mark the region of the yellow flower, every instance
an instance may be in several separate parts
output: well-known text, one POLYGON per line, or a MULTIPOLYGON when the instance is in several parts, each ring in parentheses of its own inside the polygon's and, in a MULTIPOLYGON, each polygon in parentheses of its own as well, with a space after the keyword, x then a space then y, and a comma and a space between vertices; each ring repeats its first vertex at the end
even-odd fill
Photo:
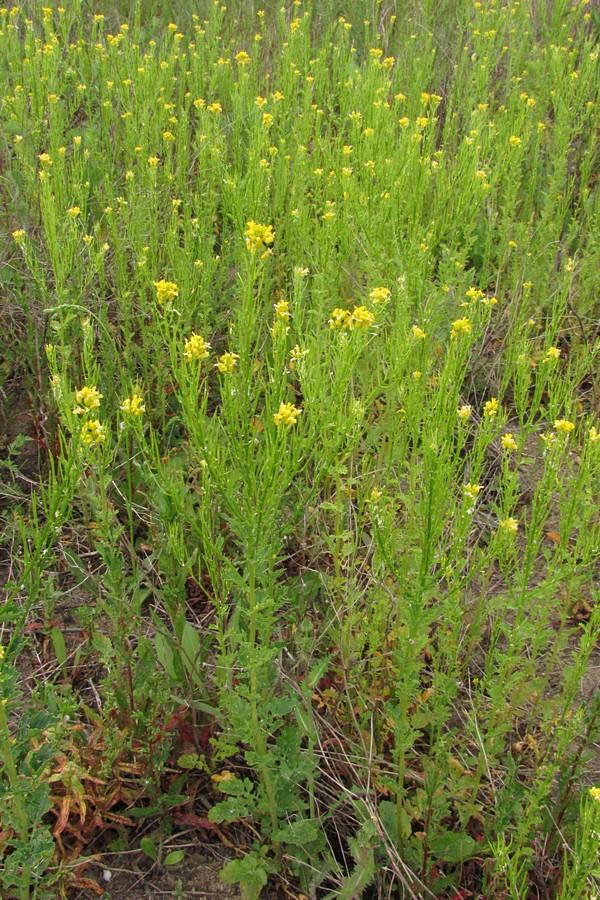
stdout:
POLYGON ((455 338, 461 334, 466 334, 470 332, 472 327, 470 322, 467 317, 463 317, 452 322, 451 338, 455 338))
POLYGON ((18 244, 22 243, 25 237, 25 231, 22 229, 18 229, 12 232, 12 236, 16 243, 18 244))
POLYGON ((84 385, 76 394, 76 401, 78 405, 73 409, 73 413, 77 415, 81 415, 100 406, 100 401, 103 396, 97 389, 96 386, 89 387, 84 385))
POLYGON ((68 211, 68 215, 72 218, 76 218, 80 215, 81 209, 77 206, 72 206, 68 211))
POLYGON ((457 414, 459 419, 462 421, 466 421, 471 417, 472 413, 472 407, 469 405, 462 405, 458 410, 457 414))
POLYGON ((244 233, 245 237, 246 247, 250 252, 254 252, 260 250, 273 243, 275 234, 271 225, 261 225, 251 220, 247 222, 247 228, 244 233))
POLYGON ((385 304, 389 302, 391 296, 391 292, 388 288, 384 287, 376 287, 371 291, 369 296, 372 300, 374 304, 383 303, 385 304))
POLYGON ((488 401, 484 404, 483 413, 484 417, 490 418, 494 418, 497 414, 499 407, 499 403, 497 398, 493 397, 488 401))
POLYGON ((90 445, 98 444, 105 440, 106 436, 104 430, 104 426, 97 420, 88 420, 83 423, 81 434, 81 439, 83 443, 90 445))
POLYGON ((362 327, 367 328, 373 324, 375 320, 375 315, 364 306, 360 306, 355 306, 350 316, 348 323, 348 328, 351 330, 362 327))
POLYGON ((279 409, 278 413, 274 414, 274 421, 277 426, 283 425, 289 428, 297 423, 297 419, 303 410, 297 408, 291 403, 281 403, 279 409))
POLYGON ((44 153, 39 154, 38 158, 40 162, 43 166, 49 166, 53 165, 52 159, 49 154, 44 152, 44 153))
POLYGON ((352 312, 339 308, 334 309, 329 320, 330 329, 339 328, 351 330, 362 327, 367 328, 371 326, 375 320, 375 315, 364 306, 355 306, 352 312))
POLYGON ((425 331, 418 326, 413 324, 412 329, 413 336, 417 339, 421 340, 425 339, 426 335, 425 331))
POLYGON ((518 448, 517 444, 512 433, 507 433, 502 436, 501 442, 503 449, 509 452, 516 451, 518 448))
POLYGON ((593 787, 588 790, 590 791, 589 792, 591 797, 595 802, 600 803, 600 787, 593 787))
POLYGON ((123 413, 135 416, 141 416, 145 409, 142 397, 135 393, 131 396, 131 398, 124 399, 120 408, 123 413))
POLYGON ((291 371, 297 362, 306 357, 309 351, 306 349, 302 351, 298 343, 290 352, 290 360, 289 367, 291 371))
POLYGON ((483 489, 482 485, 477 484, 473 484, 469 482, 463 488, 464 493, 466 497, 473 500, 477 498, 477 497, 483 489))
POLYGON ((158 303, 161 304, 165 302, 170 302, 176 299, 179 293, 179 289, 176 283, 161 279, 160 281, 154 282, 154 284, 156 291, 156 298, 158 303))
POLYGON ((289 301, 282 299, 278 303, 274 304, 275 315, 277 319, 281 319, 289 321, 291 317, 291 314, 289 310, 289 301))
POLYGON ((500 527, 505 531, 512 533, 516 533, 518 529, 518 521, 512 517, 508 517, 500 522, 500 527))
POLYGON ((546 451, 555 443, 557 438, 555 432, 550 432, 545 435, 540 435, 540 439, 543 441, 546 446, 546 451))
POLYGON ((519 146, 522 142, 521 138, 517 136, 513 135, 511 135, 509 139, 509 142, 511 146, 515 147, 519 146))
POLYGON ((559 419, 554 421, 554 427, 556 431, 563 434, 569 435, 574 429, 576 425, 568 420, 563 419, 559 419))
POLYGON ((590 441, 594 443, 600 441, 600 434, 596 427, 592 426, 589 430, 588 435, 590 441))
POLYGON ((158 166, 159 158, 156 156, 150 156, 148 159, 148 164, 151 168, 155 168, 158 166))
POLYGON ((348 328, 351 313, 347 310, 340 308, 333 309, 329 323, 331 329, 340 328, 348 328))
POLYGON ((559 358, 561 354, 561 349, 554 347, 549 347, 547 351, 546 350, 546 355, 543 361, 548 362, 559 358))
POLYGON ((235 59, 239 65, 244 66, 251 62, 251 58, 246 51, 243 50, 236 54, 235 59))
POLYGON ((221 104, 217 101, 215 101, 207 106, 207 110, 215 114, 219 114, 222 112, 222 108, 221 104))
POLYGON ((198 360, 201 361, 209 356, 209 351, 211 347, 210 343, 206 342, 202 336, 193 332, 189 340, 185 342, 185 351, 186 359, 190 362, 194 360, 198 360))
POLYGON ((215 366, 221 374, 232 373, 236 365, 239 358, 238 354, 231 352, 224 352, 219 358, 215 366))

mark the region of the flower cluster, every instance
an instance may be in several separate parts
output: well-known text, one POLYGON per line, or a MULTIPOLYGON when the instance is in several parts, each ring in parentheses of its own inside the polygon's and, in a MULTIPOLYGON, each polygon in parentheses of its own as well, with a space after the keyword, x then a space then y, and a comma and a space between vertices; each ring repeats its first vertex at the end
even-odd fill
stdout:
POLYGON ((251 220, 247 222, 247 228, 244 234, 247 249, 253 253, 259 250, 265 249, 269 245, 274 242, 275 234, 271 225, 262 225, 251 220))
POLYGON ((97 420, 88 420, 83 423, 81 434, 81 439, 84 444, 93 445, 103 442, 106 437, 103 425, 97 420))
POLYGON ((298 416, 302 413, 302 410, 297 408, 290 402, 286 403, 281 403, 278 412, 273 416, 275 424, 278 427, 282 425, 289 428, 297 423, 298 416))
POLYGON ((231 352, 225 352, 220 356, 215 364, 215 369, 216 367, 221 374, 229 374, 233 372, 239 358, 238 354, 231 352))
POLYGON ((473 484, 470 482, 464 485, 463 489, 465 496, 471 500, 475 500, 482 490, 482 485, 477 484, 473 484))
POLYGON ((289 301, 283 299, 274 304, 275 315, 276 319, 280 319, 282 320, 289 321, 291 317, 289 306, 289 301))
POLYGON ((384 287, 376 287, 371 291, 369 296, 375 305, 380 304, 378 303, 387 304, 389 301, 391 296, 391 292, 388 288, 384 287))
POLYGON ((84 386, 76 392, 76 401, 77 405, 73 410, 74 415, 82 415, 100 406, 100 401, 103 396, 94 385, 90 387, 84 386))
POLYGON ((161 279, 160 281, 154 282, 154 284, 156 291, 156 298, 158 303, 161 304, 174 301, 179 296, 179 289, 176 283, 161 279))
POLYGON ((497 415, 499 407, 499 402, 497 398, 493 397, 484 404, 483 413, 484 417, 489 418, 493 418, 497 415))
POLYGON ((143 400, 143 398, 136 393, 135 393, 129 398, 125 398, 121 406, 120 407, 121 411, 127 415, 135 416, 137 417, 142 415, 145 410, 145 406, 143 400))
POLYGON ((568 435, 576 428, 574 423, 564 419, 557 419, 554 423, 554 427, 556 431, 564 435, 568 435))
POLYGON ((455 338, 461 334, 466 334, 470 332, 472 328, 470 321, 467 317, 463 317, 452 322, 451 338, 455 338))
POLYGON ((558 348, 552 346, 547 349, 543 362, 547 363, 555 360, 559 358, 561 354, 561 350, 558 348))
POLYGON ((289 368, 291 371, 295 367, 296 363, 300 361, 307 356, 309 351, 306 349, 302 350, 297 343, 294 348, 290 352, 290 357, 289 368))
POLYGON ((334 309, 329 320, 329 324, 331 329, 341 328, 340 329, 354 330, 358 328, 368 328, 375 322, 375 315, 364 306, 360 306, 355 306, 352 311, 339 308, 334 309))
POLYGON ((517 451, 518 447, 517 443, 512 433, 508 432, 502 436, 501 443, 502 447, 505 451, 510 452, 517 451))
POLYGON ((188 362, 195 360, 201 361, 209 356, 209 352, 211 347, 210 343, 206 342, 202 336, 193 332, 189 339, 185 343, 185 355, 188 362))

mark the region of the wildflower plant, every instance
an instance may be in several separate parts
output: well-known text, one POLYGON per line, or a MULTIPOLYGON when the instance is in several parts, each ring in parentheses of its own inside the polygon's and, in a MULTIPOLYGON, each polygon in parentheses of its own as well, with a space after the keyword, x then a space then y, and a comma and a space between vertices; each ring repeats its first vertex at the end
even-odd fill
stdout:
POLYGON ((73 797, 123 790, 117 822, 125 845, 169 808, 171 827, 202 821, 244 848, 222 873, 252 898, 279 875, 304 895, 525 895, 541 888, 562 899, 598 893, 596 751, 600 730, 592 667, 599 629, 597 484, 600 468, 598 302, 598 22, 591 3, 408 3, 405 17, 379 7, 374 15, 296 0, 292 7, 215 4, 169 23, 139 7, 129 22, 74 6, 0 10, 6 245, 1 282, 6 356, 0 364, 1 414, 27 424, 28 454, 6 444, 1 453, 0 574, 7 599, 0 615, 1 875, 3 896, 42 896, 92 888, 82 875, 105 810, 92 825, 73 797), (56 791, 61 756, 78 756, 72 729, 86 736, 93 772, 65 798, 56 791))

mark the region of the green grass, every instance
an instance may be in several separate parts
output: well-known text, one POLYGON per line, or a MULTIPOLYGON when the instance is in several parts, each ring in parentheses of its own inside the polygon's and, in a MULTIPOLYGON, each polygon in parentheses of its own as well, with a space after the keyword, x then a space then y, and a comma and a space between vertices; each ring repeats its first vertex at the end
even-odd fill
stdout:
POLYGON ((200 838, 239 847, 222 873, 253 899, 266 884, 289 884, 309 897, 588 898, 598 891, 600 709, 593 676, 600 619, 598 599, 599 355, 598 16, 593 3, 443 2, 324 4, 204 4, 200 12, 172 12, 163 4, 89 8, 73 0, 61 8, 0 10, 1 126, 0 312, 5 336, 0 385, 6 414, 29 405, 43 474, 31 496, 20 490, 20 443, 4 449, 0 544, 3 563, 0 680, 0 877, 5 898, 56 897, 87 888, 92 853, 140 847, 151 861, 175 865, 183 857, 161 852, 196 815, 200 838))

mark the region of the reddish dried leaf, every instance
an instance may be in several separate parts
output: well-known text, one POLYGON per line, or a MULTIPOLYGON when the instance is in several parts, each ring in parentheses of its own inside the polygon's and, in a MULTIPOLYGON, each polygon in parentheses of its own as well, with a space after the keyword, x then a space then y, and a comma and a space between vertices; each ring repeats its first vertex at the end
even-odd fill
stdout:
POLYGON ((104 896, 104 889, 96 882, 92 879, 86 878, 76 878, 69 886, 81 890, 90 890, 98 896, 100 897, 104 896))
POLYGON ((174 813, 174 820, 176 824, 184 826, 198 827, 207 830, 214 830, 216 825, 206 818, 197 816, 195 813, 179 812, 174 813))
POLYGON ((60 813, 53 834, 55 839, 64 831, 68 823, 71 804, 71 798, 67 796, 62 798, 60 813))
POLYGON ((129 819, 125 816, 110 812, 106 812, 105 816, 108 821, 132 827, 134 825, 133 821, 129 819))

